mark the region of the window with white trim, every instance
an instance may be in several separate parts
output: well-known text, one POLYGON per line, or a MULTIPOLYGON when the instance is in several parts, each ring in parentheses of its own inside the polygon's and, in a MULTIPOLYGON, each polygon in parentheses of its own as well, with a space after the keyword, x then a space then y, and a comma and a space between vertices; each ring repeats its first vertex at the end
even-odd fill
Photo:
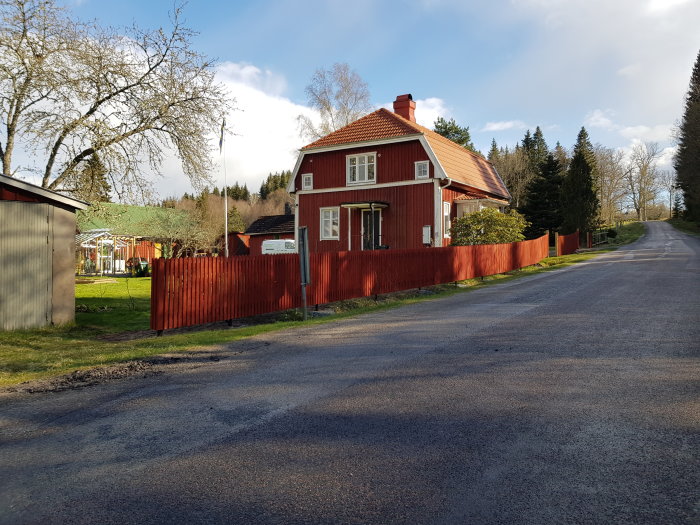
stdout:
POLYGON ((427 179, 429 176, 429 161, 419 161, 415 163, 415 179, 427 179))
POLYGON ((346 172, 347 184, 368 184, 376 182, 376 153, 367 153, 358 155, 348 155, 346 158, 346 172))
POLYGON ((451 221, 450 215, 451 213, 451 204, 448 202, 443 202, 443 237, 450 237, 451 221))
POLYGON ((320 240, 339 240, 339 207, 335 207, 331 208, 320 208, 320 240))
POLYGON ((305 173, 307 174, 302 174, 302 190, 312 190, 313 188, 313 174, 311 173, 305 173))

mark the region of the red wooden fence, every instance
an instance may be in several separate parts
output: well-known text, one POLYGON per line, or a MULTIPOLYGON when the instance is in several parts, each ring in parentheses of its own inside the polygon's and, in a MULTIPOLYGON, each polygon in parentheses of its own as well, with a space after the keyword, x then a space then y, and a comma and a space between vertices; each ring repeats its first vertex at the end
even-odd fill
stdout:
MULTIPOLYGON (((283 310, 301 306, 299 260, 297 254, 238 257, 155 259, 152 266, 151 311, 151 328, 158 331, 185 326, 225 320, 283 310)), ((508 244, 402 250, 357 251, 330 253, 314 253, 310 255, 311 284, 307 289, 308 304, 320 304, 502 273, 534 264, 548 256, 548 239, 546 235, 538 239, 508 244)))
POLYGON ((557 240, 557 256, 567 255, 572 254, 580 247, 579 242, 579 232, 577 231, 567 235, 558 235, 557 240))

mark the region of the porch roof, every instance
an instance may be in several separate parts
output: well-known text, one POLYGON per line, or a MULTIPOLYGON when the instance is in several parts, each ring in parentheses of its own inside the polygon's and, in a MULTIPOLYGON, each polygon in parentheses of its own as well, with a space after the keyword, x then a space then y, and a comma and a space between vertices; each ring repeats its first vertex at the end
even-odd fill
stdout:
POLYGON ((389 204, 385 202, 381 201, 360 201, 358 202, 351 202, 341 203, 340 206, 344 208, 353 209, 377 209, 388 208, 389 204))

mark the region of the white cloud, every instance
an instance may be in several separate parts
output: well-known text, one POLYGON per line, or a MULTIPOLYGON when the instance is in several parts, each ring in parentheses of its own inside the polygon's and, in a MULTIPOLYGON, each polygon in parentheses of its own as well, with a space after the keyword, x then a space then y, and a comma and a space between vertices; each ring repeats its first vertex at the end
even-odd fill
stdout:
POLYGON ((608 109, 604 110, 596 109, 587 114, 584 120, 585 126, 593 128, 611 129, 615 129, 616 127, 610 117, 614 115, 613 111, 608 109))
POLYGON ((670 141, 672 134, 672 126, 667 124, 660 125, 650 126, 643 125, 622 127, 619 131, 620 135, 628 139, 641 141, 642 142, 666 142, 670 141))
POLYGON ((480 131, 484 132, 501 131, 511 130, 516 129, 523 130, 527 129, 527 125, 523 121, 517 120, 512 120, 510 121, 487 122, 486 124, 480 131))
POLYGON ((269 95, 278 96, 285 92, 287 85, 286 79, 281 75, 275 73, 269 70, 263 71, 254 65, 243 62, 243 63, 224 62, 217 69, 217 79, 225 83, 238 84, 249 86, 261 91, 269 95))
POLYGON ((668 11, 677 7, 687 3, 691 0, 650 0, 647 5, 647 11, 652 14, 662 13, 668 11))
POLYGON ((616 115, 614 111, 608 109, 604 110, 596 109, 587 114, 584 120, 585 126, 591 128, 596 128, 617 133, 620 137, 635 142, 653 142, 666 143, 671 141, 673 126, 669 124, 628 126, 615 123, 611 118, 616 115))
POLYGON ((676 154, 678 147, 676 146, 671 146, 663 149, 658 164, 659 169, 664 170, 674 170, 673 165, 674 158, 676 154))
POLYGON ((434 97, 430 97, 422 100, 416 100, 416 106, 415 115, 417 123, 429 128, 432 129, 434 124, 438 117, 449 119, 450 117, 450 113, 442 99, 434 97))

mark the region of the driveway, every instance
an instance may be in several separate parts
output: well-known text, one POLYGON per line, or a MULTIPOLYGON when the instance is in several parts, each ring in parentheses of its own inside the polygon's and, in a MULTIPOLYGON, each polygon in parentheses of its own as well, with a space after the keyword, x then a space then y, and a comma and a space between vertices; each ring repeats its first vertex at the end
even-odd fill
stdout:
POLYGON ((311 327, 303 327, 250 338, 218 350, 219 360, 146 378, 135 378, 59 393, 7 395, 0 399, 0 523, 361 523, 365 524, 544 523, 698 523, 700 519, 700 391, 700 240, 677 232, 664 223, 648 223, 647 235, 633 245, 579 265, 445 298, 311 327))

